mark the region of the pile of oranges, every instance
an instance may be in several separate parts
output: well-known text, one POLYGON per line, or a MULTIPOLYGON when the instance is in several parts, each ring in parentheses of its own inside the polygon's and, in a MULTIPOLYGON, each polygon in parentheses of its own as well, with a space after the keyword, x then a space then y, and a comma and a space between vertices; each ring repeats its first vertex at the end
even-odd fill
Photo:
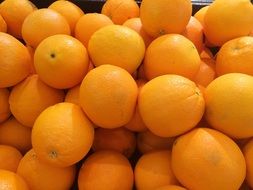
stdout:
POLYGON ((193 17, 191 0, 142 0, 140 8, 134 0, 107 0, 100 13, 85 13, 76 5, 69 1, 61 0, 56 1, 47 8, 39 9, 28 0, 4 0, 0 6, 0 190, 131 190, 247 190, 253 187, 253 22, 253 6, 249 0, 216 0, 209 6, 203 7, 193 17), (219 52, 214 56, 210 50, 214 47, 219 52))

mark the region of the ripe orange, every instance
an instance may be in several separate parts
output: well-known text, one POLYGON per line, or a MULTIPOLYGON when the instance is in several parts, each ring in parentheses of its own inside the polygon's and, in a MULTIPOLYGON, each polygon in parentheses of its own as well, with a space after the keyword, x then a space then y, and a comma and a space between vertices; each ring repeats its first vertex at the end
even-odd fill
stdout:
POLYGON ((134 113, 137 98, 138 94, 138 89, 136 83, 132 77, 128 72, 121 68, 116 66, 110 65, 102 65, 90 71, 85 77, 81 85, 80 90, 80 103, 84 111, 92 122, 101 127, 106 128, 115 128, 120 127, 128 123, 132 117, 134 113))
POLYGON ((9 106, 9 101, 8 103, 9 98, 9 94, 10 94, 8 89, 6 88, 0 88, 0 109, 1 107, 0 112, 0 123, 4 122, 7 118, 8 119, 11 114, 9 106))
POLYGON ((141 90, 138 100, 140 114, 144 122, 151 132, 158 136, 165 137, 171 137, 176 136, 182 134, 196 126, 202 117, 204 110, 204 99, 200 91, 194 82, 181 76, 175 75, 163 75, 152 80, 145 84, 141 90))
POLYGON ((54 2, 48 7, 48 8, 56 11, 65 17, 66 21, 67 20, 70 27, 71 34, 74 34, 75 27, 77 22, 84 13, 78 6, 73 3, 69 1, 62 0, 58 0, 54 2))
POLYGON ((217 78, 209 84, 205 91, 206 112, 205 116, 209 124, 214 128, 232 137, 237 138, 245 138, 253 136, 253 129, 251 126, 251 120, 253 120, 253 115, 252 117, 253 108, 249 105, 253 104, 253 96, 252 92, 253 82, 253 77, 245 74, 237 73, 230 73, 217 78))
POLYGON ((169 34, 160 37, 154 40, 147 49, 145 56, 144 63, 144 70, 146 75, 148 79, 152 79, 158 76, 166 74, 174 74, 181 75, 190 79, 193 79, 199 69, 200 65, 200 58, 197 50, 193 43, 189 40, 183 36, 178 34, 169 34))
POLYGON ((9 34, 17 38, 22 39, 22 33, 21 35, 22 25, 26 17, 35 10, 37 9, 33 3, 28 0, 4 0, 1 4, 0 9, 0 13, 4 19, 7 25, 8 31, 9 34))
POLYGON ((167 185, 169 186, 165 186, 155 189, 156 190, 187 190, 184 188, 179 186, 173 185, 167 185))
POLYGON ((7 170, 14 172, 16 172, 17 168, 22 157, 22 154, 15 148, 10 146, 4 145, 0 145, 0 169, 7 170))
POLYGON ((168 150, 172 148, 173 143, 175 139, 174 137, 166 137, 168 138, 162 137, 156 136, 156 135, 149 131, 144 131, 146 132, 142 132, 138 133, 137 138, 137 146, 139 151, 143 154, 154 151, 166 149, 168 150))
POLYGON ((94 142, 92 147, 95 152, 97 151, 104 150, 113 150, 123 154, 124 155, 129 158, 134 153, 136 146, 136 138, 134 133, 122 127, 121 128, 113 129, 107 129, 99 128, 95 130, 94 142))
POLYGON ((151 0, 142 0, 141 6, 140 9, 140 18, 142 22, 144 30, 151 36, 156 37, 157 37, 164 34, 173 33, 182 33, 190 19, 192 12, 192 5, 190 0, 155 0, 157 1, 151 0))
POLYGON ((160 151, 156 151, 144 154, 138 161, 135 167, 134 174, 135 172, 135 184, 137 189, 140 190, 153 190, 159 187, 172 184, 178 184, 177 180, 174 175, 171 168, 171 152, 167 150, 162 150, 160 151))
POLYGON ((246 172, 246 167, 243 155, 239 148, 234 141, 223 134, 212 129, 204 128, 198 128, 178 138, 174 143, 172 151, 172 168, 175 175, 181 184, 185 186, 187 189, 206 190, 215 190, 219 189, 226 190, 239 189, 244 180, 246 172))
POLYGON ((110 18, 105 15, 96 13, 90 13, 83 15, 78 21, 75 28, 75 37, 82 42, 85 47, 88 47, 88 44, 91 37, 96 31, 105 26, 112 25, 113 25, 113 23, 110 18))
POLYGON ((33 148, 38 157, 40 161, 47 163, 53 166, 62 167, 66 167, 74 164, 81 160, 88 152, 92 145, 94 135, 94 131, 93 126, 89 120, 86 117, 79 106, 71 103, 60 103, 49 107, 42 112, 36 120, 32 132, 32 142, 33 148))
POLYGON ((66 35, 61 35, 57 35, 51 36, 42 41, 35 51, 34 58, 34 62, 35 68, 41 80, 50 86, 54 87, 59 89, 70 88, 80 83, 86 74, 88 69, 89 63, 89 58, 86 49, 81 42, 74 38, 70 36, 66 35))
POLYGON ((201 24, 204 28, 204 19, 207 11, 209 7, 210 6, 205 6, 203 7, 196 12, 194 16, 201 24))
POLYGON ((130 73, 133 73, 138 67, 140 65, 145 53, 145 45, 143 40, 139 34, 135 31, 124 26, 114 25, 110 25, 102 28, 95 32, 90 39, 88 47, 89 54, 95 66, 101 66, 99 65, 109 64, 121 67, 125 69, 130 73))
POLYGON ((246 177, 247 184, 252 188, 253 188, 253 166, 252 162, 253 156, 253 139, 252 139, 243 147, 243 151, 246 163, 247 168, 246 177))
POLYGON ((18 167, 17 174, 21 176, 27 183, 32 190, 65 190, 70 189, 74 181, 75 177, 75 170, 76 172, 75 166, 65 167, 64 168, 56 167, 51 166, 39 161, 36 154, 33 149, 28 152, 25 155, 21 160, 19 165, 18 167))
POLYGON ((12 146, 16 148, 23 154, 24 154, 32 147, 31 142, 31 128, 26 127, 21 124, 13 117, 12 117, 5 121, 5 122, 0 124, 0 144, 12 146))
POLYGON ((5 21, 1 15, 0 16, 0 32, 7 32, 7 25, 5 21))
POLYGON ((39 79, 38 75, 31 75, 23 81, 17 85, 13 87, 9 98, 10 108, 11 112, 18 121, 25 126, 29 127, 33 127, 33 125, 36 119, 43 110, 50 106, 63 101, 64 97, 64 92, 50 87, 44 83, 39 79))
POLYGON ((243 36, 247 36, 251 31, 253 27, 253 6, 250 1, 246 0, 229 0, 231 1, 223 0, 216 0, 211 4, 206 13, 204 19, 204 31, 208 41, 217 46, 221 46, 226 42, 237 37, 243 36))
POLYGON ((51 9, 47 9, 43 8, 45 9, 40 9, 33 12, 26 17, 22 26, 22 34, 23 38, 26 43, 34 48, 38 46, 41 41, 50 36, 58 34, 70 34, 70 28, 68 23, 66 19, 59 13, 51 9))
POLYGON ((5 170, 0 170, 0 189, 5 190, 29 190, 29 188, 25 181, 20 176, 13 172, 5 170))
POLYGON ((15 85, 27 77, 30 72, 31 62, 31 58, 28 51, 24 45, 16 39, 10 35, 5 33, 0 33, 0 61, 1 59, 0 68, 0 88, 10 87, 15 85))
POLYGON ((80 92, 79 94, 80 90, 80 85, 76 85, 78 86, 73 87, 67 91, 65 98, 65 102, 73 103, 77 105, 80 105, 79 96, 80 92))
POLYGON ((139 8, 137 3, 133 0, 107 0, 103 6, 102 9, 101 13, 108 16, 114 23, 120 25, 124 23, 127 20, 131 18, 134 18, 139 16, 139 8))

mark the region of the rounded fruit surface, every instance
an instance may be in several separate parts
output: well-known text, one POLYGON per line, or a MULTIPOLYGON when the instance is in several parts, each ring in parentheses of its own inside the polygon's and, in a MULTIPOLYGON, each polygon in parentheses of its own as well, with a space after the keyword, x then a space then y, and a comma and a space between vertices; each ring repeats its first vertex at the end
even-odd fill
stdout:
POLYGON ((205 6, 203 7, 196 12, 194 16, 201 24, 203 28, 204 26, 204 21, 205 15, 209 7, 210 6, 205 6))
POLYGON ((169 186, 165 186, 155 189, 156 190, 187 190, 184 188, 179 186, 173 185, 167 185, 169 186))
POLYGON ((243 147, 243 151, 246 163, 246 180, 248 185, 252 188, 253 188, 253 166, 252 162, 253 156, 253 141, 252 139, 243 147))
POLYGON ((243 155, 240 149, 233 140, 221 133, 215 130, 206 128, 198 128, 179 137, 174 143, 172 151, 172 168, 175 175, 181 184, 189 189, 204 190, 202 189, 211 190, 215 190, 219 189, 228 190, 238 190, 244 180, 246 172, 246 167, 243 155))
POLYGON ((10 110, 9 99, 9 95, 10 93, 8 89, 6 88, 0 88, 0 109, 1 107, 0 114, 0 123, 1 123, 7 119, 8 119, 11 114, 10 110))
POLYGON ((1 15, 0 13, 0 32, 5 32, 6 34, 7 30, 7 25, 5 21, 1 15))
POLYGON ((70 88, 67 92, 65 98, 65 102, 73 103, 77 105, 80 105, 79 97, 80 93, 80 85, 77 85, 77 86, 70 88))

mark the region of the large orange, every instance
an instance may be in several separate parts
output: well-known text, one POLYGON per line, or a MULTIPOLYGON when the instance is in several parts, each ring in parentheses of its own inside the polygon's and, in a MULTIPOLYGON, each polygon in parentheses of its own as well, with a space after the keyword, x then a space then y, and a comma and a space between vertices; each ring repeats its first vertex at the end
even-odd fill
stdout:
POLYGON ((7 32, 7 25, 5 21, 1 15, 0 16, 0 32, 7 32))
POLYGON ((248 185, 252 188, 253 188, 253 165, 252 161, 253 157, 253 139, 252 139, 243 147, 243 151, 246 163, 246 169, 247 167, 246 174, 246 180, 248 185))
POLYGON ((151 132, 152 132, 158 136, 165 137, 171 137, 179 135, 195 127, 200 120, 204 112, 204 99, 200 91, 194 82, 181 76, 175 75, 163 75, 152 80, 145 84, 141 90, 138 100, 139 108, 140 113, 144 122, 151 132))
POLYGON ((200 58, 197 50, 193 43, 189 40, 183 36, 178 34, 168 34, 158 38, 153 41, 147 49, 145 56, 144 63, 144 70, 146 75, 148 79, 152 79, 158 76, 166 74, 174 74, 181 75, 190 79, 193 79, 199 69, 200 63, 200 58))
POLYGON ((155 189, 156 190, 186 190, 186 189, 180 186, 172 185, 167 185, 169 186, 165 186, 155 189))
POLYGON ((217 129, 230 136, 236 138, 245 138, 253 136, 253 130, 252 126, 253 114, 252 116, 253 108, 249 105, 253 104, 253 95, 252 91, 253 85, 253 77, 245 74, 235 73, 230 73, 217 78, 209 84, 205 91, 206 112, 205 115, 208 122, 213 128, 217 129))
POLYGON ((60 103, 49 107, 42 112, 36 120, 32 132, 32 142, 33 148, 38 157, 38 159, 53 166, 66 167, 74 164, 79 161, 87 154, 90 149, 92 145, 94 135, 94 131, 93 126, 91 123, 86 117, 79 106, 71 103, 60 103))
POLYGON ((86 49, 81 42, 74 38, 70 36, 66 35, 62 35, 57 35, 51 36, 42 41, 35 51, 34 58, 34 63, 35 69, 39 76, 41 80, 50 86, 61 89, 70 88, 80 83, 84 77, 87 72, 89 64, 89 58, 86 49))
POLYGON ((29 53, 26 47, 20 42, 9 34, 3 33, 0 32, 0 61, 1 59, 0 66, 0 88, 10 87, 11 86, 15 85, 27 77, 30 72, 31 62, 31 58, 29 53))
POLYGON ((178 183, 176 178, 173 173, 171 167, 171 151, 167 150, 162 150, 158 151, 154 151, 149 153, 144 154, 138 161, 135 167, 135 184, 137 189, 140 190, 153 190, 159 187, 166 186, 164 185, 176 184, 178 183))
POLYGON ((204 19, 204 28, 205 34, 209 42, 217 46, 221 46, 226 42, 237 37, 244 36, 248 35, 251 31, 253 27, 253 6, 249 0, 229 0, 231 1, 223 0, 216 0, 211 4, 206 13, 204 19))
POLYGON ((43 110, 50 106, 63 101, 64 99, 64 92, 60 90, 55 89, 47 85, 39 79, 38 75, 31 75, 23 81, 17 85, 13 87, 9 98, 10 108, 12 113, 19 122, 25 126, 29 127, 33 127, 33 125, 36 119, 43 110))
POLYGON ((106 128, 115 128, 120 127, 128 123, 132 117, 134 113, 137 98, 138 94, 138 88, 135 81, 129 73, 123 69, 119 67, 111 65, 104 65, 96 68, 92 70, 87 74, 82 83, 80 89, 80 103, 84 111, 91 120, 97 125, 106 128))
POLYGON ((75 28, 75 37, 82 42, 85 46, 86 47, 88 47, 88 44, 90 39, 94 32, 105 26, 112 25, 113 23, 110 18, 105 15, 97 13, 90 13, 83 15, 78 21, 75 28))
POLYGON ((4 0, 1 4, 0 9, 0 13, 4 19, 7 25, 8 31, 8 33, 17 38, 22 39, 22 33, 21 35, 22 25, 26 17, 35 10, 37 9, 33 3, 28 0, 4 0))
POLYGON ((4 121, 9 118, 10 114, 11 116, 9 101, 8 103, 9 98, 9 94, 10 94, 9 90, 6 88, 0 88, 0 109, 1 107, 0 112, 0 123, 4 121))
POLYGON ((190 0, 142 0, 141 6, 140 9, 140 16, 143 26, 144 30, 150 35, 154 37, 157 37, 164 34, 173 33, 182 33, 190 19, 192 12, 192 5, 190 0))
POLYGON ((103 6, 101 12, 103 14, 108 16, 114 23, 119 25, 123 24, 126 20, 130 18, 134 18, 139 16, 139 8, 137 3, 133 0, 107 0, 103 6))
POLYGON ((204 21, 205 15, 209 7, 210 6, 205 6, 201 8, 194 14, 194 17, 200 22, 203 27, 204 27, 204 21))
POLYGON ((175 175, 181 184, 185 186, 187 189, 204 190, 216 190, 220 189, 225 190, 238 190, 244 180, 246 172, 246 167, 243 155, 240 149, 233 140, 221 133, 212 129, 204 128, 198 128, 178 138, 174 143, 172 151, 172 168, 175 175))
POLYGON ((130 73, 133 73, 138 67, 140 65, 145 53, 145 45, 143 40, 141 36, 135 31, 124 26, 114 25, 110 25, 102 28, 95 32, 90 39, 88 47, 89 54, 95 66, 101 66, 99 65, 109 64, 121 67, 125 69, 130 73))
POLYGON ((26 43, 34 48, 38 46, 41 41, 50 36, 58 34, 70 34, 70 28, 68 23, 66 19, 59 13, 51 9, 47 9, 43 8, 45 9, 40 9, 33 12, 26 17, 22 26, 22 34, 23 38, 26 43))
POLYGON ((21 176, 26 181, 29 186, 31 190, 66 190, 70 189, 74 181, 75 177, 75 170, 76 172, 75 166, 63 167, 65 168, 55 167, 51 166, 39 161, 37 156, 33 149, 28 152, 25 155, 21 160, 17 170, 17 174, 21 176))
POLYGON ((12 146, 16 148, 23 154, 27 152, 32 147, 31 142, 31 128, 26 127, 21 124, 13 117, 12 117, 5 121, 4 123, 0 124, 0 144, 12 146))
POLYGON ((79 190, 99 190, 103 189, 110 190, 132 190, 133 185, 134 181, 133 171, 129 162, 124 156, 117 152, 111 151, 98 151, 87 158, 84 162, 80 170, 78 178, 78 184, 79 190))

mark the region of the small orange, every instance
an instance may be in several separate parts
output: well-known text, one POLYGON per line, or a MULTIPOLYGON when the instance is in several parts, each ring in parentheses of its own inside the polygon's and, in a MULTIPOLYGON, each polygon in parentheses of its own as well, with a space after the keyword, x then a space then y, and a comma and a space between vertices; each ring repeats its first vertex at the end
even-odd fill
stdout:
POLYGON ((63 101, 64 97, 64 92, 60 90, 50 87, 43 82, 39 79, 38 75, 31 75, 23 81, 17 85, 13 87, 9 98, 10 108, 11 112, 18 121, 25 126, 29 127, 33 127, 33 125, 36 119, 43 110, 50 106, 63 101))
POLYGON ((143 40, 139 34, 135 31, 127 27, 118 25, 110 25, 102 28, 95 32, 90 39, 88 47, 89 54, 95 66, 101 66, 99 65, 109 64, 121 67, 126 70, 130 73, 133 73, 138 67, 141 63, 144 56, 145 50, 145 45, 143 40))
POLYGON ((204 21, 205 15, 209 7, 210 6, 205 6, 203 7, 196 12, 194 16, 201 24, 204 28, 204 21))
POLYGON ((123 154, 127 157, 129 158, 134 153, 136 146, 136 138, 134 133, 122 127, 121 128, 113 129, 107 129, 99 128, 95 130, 94 142, 92 147, 95 152, 97 151, 104 150, 113 150, 123 154))
POLYGON ((111 151, 99 151, 94 153, 85 160, 80 170, 78 178, 78 186, 79 190, 99 190, 103 189, 110 190, 132 190, 134 182, 133 170, 128 160, 124 156, 117 152, 111 151))
POLYGON ((0 61, 1 59, 0 66, 0 88, 10 87, 15 85, 27 77, 30 72, 31 64, 31 58, 29 53, 26 47, 20 42, 15 38, 8 34, 0 32, 0 61))
POLYGON ((246 180, 248 185, 252 188, 253 188, 253 165, 252 161, 253 157, 253 139, 251 139, 243 148, 244 157, 245 157, 247 171, 246 172, 246 180))
POLYGON ((111 65, 102 65, 90 71, 85 77, 81 85, 80 90, 80 103, 84 111, 91 120, 93 122, 97 125, 101 127, 108 128, 115 128, 120 127, 128 123, 134 114, 136 102, 138 94, 138 88, 135 81, 129 73, 125 70, 119 67, 111 65))
POLYGON ((26 127, 21 124, 13 117, 12 117, 5 121, 4 123, 0 124, 0 144, 12 146, 16 148, 23 154, 24 154, 32 147, 31 142, 31 128, 26 127))
POLYGON ((10 110, 9 101, 8 103, 9 98, 9 94, 10 94, 9 90, 6 88, 0 88, 0 109, 1 107, 0 112, 0 123, 4 122, 7 118, 8 119, 11 114, 10 110))
POLYGON ((4 145, 0 145, 0 169, 7 170, 14 172, 16 172, 17 169, 20 161, 22 157, 22 154, 15 148, 10 146, 4 145))
POLYGON ((17 174, 21 176, 27 183, 32 190, 65 190, 70 189, 74 181, 75 177, 75 173, 76 171, 75 166, 71 166, 63 168, 50 166, 39 161, 37 156, 33 149, 28 152, 25 155, 21 160, 19 165, 18 167, 17 174))
POLYGON ((179 137, 174 143, 172 151, 172 168, 175 175, 181 184, 185 186, 187 189, 204 190, 202 189, 209 190, 238 190, 244 180, 246 172, 246 167, 243 155, 240 149, 233 140, 221 133, 212 129, 204 128, 198 128, 179 137))
POLYGON ((112 25, 113 25, 113 23, 110 18, 105 15, 97 13, 90 13, 83 15, 78 21, 75 28, 75 37, 85 45, 85 47, 88 47, 88 44, 91 37, 96 31, 105 26, 112 25))
POLYGON ((22 35, 25 42, 32 47, 35 48, 38 46, 41 41, 50 36, 58 34, 70 34, 70 28, 68 23, 66 19, 59 13, 51 9, 49 9, 43 8, 45 9, 40 9, 33 12, 26 17, 22 26, 22 35))
POLYGON ((73 87, 67 91, 65 98, 65 102, 73 103, 77 105, 80 105, 79 97, 80 91, 80 85, 76 85, 78 86, 73 87))
POLYGON ((152 79, 158 76, 166 74, 174 74, 181 75, 190 79, 193 79, 199 69, 200 65, 200 58, 197 50, 193 43, 189 40, 183 36, 178 34, 168 34, 160 37, 154 40, 147 49, 145 56, 144 63, 144 70, 146 75, 148 79, 152 79))
POLYGON ((80 107, 74 104, 70 103, 59 103, 49 107, 42 112, 36 120, 32 132, 32 142, 33 148, 39 159, 41 161, 57 167, 66 167, 74 164, 81 160, 88 152, 91 148, 94 136, 94 131, 92 123, 88 120, 82 111, 80 107))
POLYGON ((165 186, 155 189, 156 190, 186 190, 186 189, 180 186, 172 185, 167 185, 169 186, 165 186))
POLYGON ((131 18, 138 17, 139 15, 139 7, 137 3, 133 0, 107 0, 103 6, 102 9, 101 13, 108 16, 114 23, 119 25, 123 24, 126 20, 131 18))
POLYGON ((34 63, 35 69, 39 76, 41 80, 50 86, 56 88, 60 89, 69 88, 73 87, 81 82, 87 72, 89 64, 89 59, 87 51, 83 44, 73 37, 66 35, 59 34, 57 35, 51 36, 43 40, 37 48, 34 55, 34 63))
POLYGON ((1 15, 0 16, 0 32, 5 32, 6 34, 7 30, 7 25, 5 21, 1 15))
POLYGON ((192 12, 192 5, 190 0, 142 0, 141 6, 140 9, 140 18, 143 25, 144 30, 151 36, 153 37, 157 37, 164 34, 173 33, 182 33, 190 19, 192 12))

